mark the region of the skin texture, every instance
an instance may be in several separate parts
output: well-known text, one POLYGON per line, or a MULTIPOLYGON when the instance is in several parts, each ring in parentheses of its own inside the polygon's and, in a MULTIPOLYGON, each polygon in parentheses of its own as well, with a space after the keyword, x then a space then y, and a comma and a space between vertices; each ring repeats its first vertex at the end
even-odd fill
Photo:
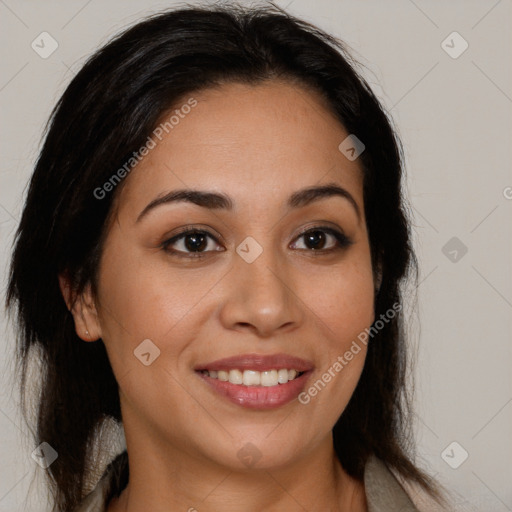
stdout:
MULTIPOLYGON (((250 410, 234 404, 212 391, 194 371, 194 365, 235 355, 285 353, 311 361, 315 367, 306 387, 314 383, 373 321, 374 284, 364 212, 362 170, 357 160, 349 161, 337 147, 349 135, 314 92, 285 82, 272 81, 257 85, 229 84, 192 94, 199 104, 173 128, 126 178, 108 234, 100 264, 98 297, 93 297, 89 289, 74 302, 63 277, 60 285, 74 315, 77 334, 85 341, 103 339, 118 383, 130 466, 130 483, 121 496, 109 505, 109 512, 151 510, 245 511, 366 510, 363 485, 346 475, 334 454, 331 429, 349 401, 361 374, 366 353, 365 347, 305 406, 296 400, 270 411, 250 410), (161 205, 136 222, 137 216, 155 197, 182 187, 226 193, 235 204, 233 211, 211 210, 186 202, 161 205), (161 244, 178 233, 179 228, 192 225, 213 234, 201 258, 180 257, 165 251, 161 244), (360 218, 348 200, 338 196, 321 199, 301 208, 290 209, 285 205, 290 195, 301 188, 335 182, 347 190, 359 206, 360 218), (324 225, 343 232, 353 243, 334 251, 313 250, 300 230, 324 225), (149 367, 142 364, 132 353, 144 339, 151 339, 161 354, 149 367), (249 265, 234 250, 249 235, 264 249, 261 255, 249 265), (262 456, 254 467, 247 467, 236 453, 250 441, 262 456)), ((324 248, 337 247, 336 239, 327 233, 324 248)), ((188 251, 183 238, 172 245, 175 250, 188 251)))

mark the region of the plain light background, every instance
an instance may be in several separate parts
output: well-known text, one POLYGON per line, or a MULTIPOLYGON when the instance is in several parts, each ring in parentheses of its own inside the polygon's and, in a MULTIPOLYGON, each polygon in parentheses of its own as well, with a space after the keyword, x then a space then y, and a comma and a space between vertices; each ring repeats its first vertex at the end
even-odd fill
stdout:
MULTIPOLYGON (((460 496, 455 510, 495 512, 512 511, 512 356, 511 351, 512 285, 512 175, 511 140, 512 128, 512 6, 510 0, 450 1, 398 0, 383 1, 285 0, 276 3, 346 41, 357 59, 367 67, 365 74, 396 123, 407 154, 407 188, 414 215, 414 239, 421 270, 417 314, 411 314, 411 344, 417 345, 416 386, 416 432, 419 463, 460 496), (455 470, 451 466, 461 462, 466 451, 469 457, 455 470), (468 48, 458 56, 467 41, 468 48)), ((14 231, 20 217, 27 184, 37 155, 44 124, 61 93, 85 60, 98 47, 123 28, 148 14, 176 4, 170 1, 26 1, 0 0, 2 66, 0 80, 1 133, 0 196, 0 257, 3 301, 5 289, 7 264, 14 231), (30 46, 42 32, 47 32, 59 43, 56 51, 44 60, 30 46)), ((13 373, 14 335, 2 312, 0 399, 0 512, 45 511, 42 488, 30 483, 36 466, 30 456, 32 446, 18 410, 13 373), (32 499, 24 502, 30 486, 33 490, 32 499)))

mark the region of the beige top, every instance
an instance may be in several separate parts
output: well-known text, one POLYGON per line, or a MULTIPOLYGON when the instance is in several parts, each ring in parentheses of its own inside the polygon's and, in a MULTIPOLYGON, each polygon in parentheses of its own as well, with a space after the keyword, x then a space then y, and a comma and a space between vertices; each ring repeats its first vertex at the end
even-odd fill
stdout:
MULTIPOLYGON (((394 475, 387 467, 384 463, 373 455, 367 462, 364 473, 364 483, 366 496, 368 507, 368 512, 420 512, 413 503, 394 475)), ((109 475, 105 474, 96 487, 86 498, 79 507, 75 509, 75 512, 105 512, 105 493, 107 492, 109 481, 109 475)))

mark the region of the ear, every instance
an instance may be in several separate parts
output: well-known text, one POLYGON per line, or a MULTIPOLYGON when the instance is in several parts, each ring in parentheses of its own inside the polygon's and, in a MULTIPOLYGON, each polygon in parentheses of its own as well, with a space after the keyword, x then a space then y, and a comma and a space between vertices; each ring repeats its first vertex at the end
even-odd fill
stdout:
POLYGON ((61 274, 58 276, 59 282, 59 286, 65 302, 74 319, 76 333, 83 341, 95 341, 100 338, 102 334, 97 311, 90 284, 87 285, 81 294, 77 294, 73 289, 71 285, 71 280, 67 274, 61 274))

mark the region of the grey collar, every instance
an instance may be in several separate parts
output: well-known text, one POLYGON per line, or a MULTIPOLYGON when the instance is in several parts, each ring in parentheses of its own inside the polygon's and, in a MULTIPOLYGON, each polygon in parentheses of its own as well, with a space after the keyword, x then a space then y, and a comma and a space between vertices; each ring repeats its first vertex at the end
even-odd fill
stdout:
POLYGON ((368 507, 368 512, 418 512, 418 510, 396 478, 393 474, 381 460, 372 455, 367 461, 364 472, 364 479, 365 491, 368 507))

